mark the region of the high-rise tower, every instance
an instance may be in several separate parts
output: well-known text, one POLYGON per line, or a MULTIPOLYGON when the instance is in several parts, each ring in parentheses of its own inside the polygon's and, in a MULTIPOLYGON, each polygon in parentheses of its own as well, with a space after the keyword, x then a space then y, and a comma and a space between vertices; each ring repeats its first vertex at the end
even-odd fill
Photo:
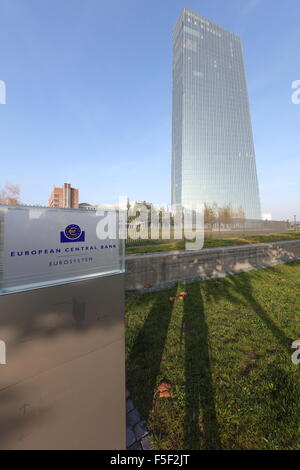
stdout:
POLYGON ((78 198, 79 190, 74 188, 68 183, 64 183, 63 188, 54 187, 49 199, 48 204, 50 207, 65 208, 78 208, 78 198))
POLYGON ((199 203, 216 204, 221 207, 230 204, 235 211, 242 207, 248 219, 261 219, 261 213, 253 138, 241 41, 238 36, 216 25, 188 9, 184 8, 173 30, 173 113, 172 146, 172 204, 181 204, 187 207, 199 203))

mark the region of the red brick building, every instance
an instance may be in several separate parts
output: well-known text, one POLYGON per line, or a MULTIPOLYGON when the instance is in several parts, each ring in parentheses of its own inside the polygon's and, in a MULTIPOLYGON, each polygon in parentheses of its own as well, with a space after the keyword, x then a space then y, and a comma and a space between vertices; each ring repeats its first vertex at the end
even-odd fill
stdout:
POLYGON ((71 184, 65 182, 62 188, 54 187, 49 199, 48 204, 49 207, 66 208, 78 208, 79 190, 71 187, 71 184))

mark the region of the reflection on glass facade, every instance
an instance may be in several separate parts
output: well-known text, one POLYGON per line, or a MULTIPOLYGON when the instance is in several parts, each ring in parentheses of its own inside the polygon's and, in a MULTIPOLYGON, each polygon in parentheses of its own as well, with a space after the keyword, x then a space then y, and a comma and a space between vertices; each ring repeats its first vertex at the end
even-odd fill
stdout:
POLYGON ((184 9, 175 26, 173 33, 173 110, 172 165, 172 204, 181 204, 187 207, 202 202, 211 205, 215 203, 221 206, 229 204, 236 210, 242 206, 248 218, 261 219, 261 214, 253 139, 241 43, 240 38, 187 9, 184 9))

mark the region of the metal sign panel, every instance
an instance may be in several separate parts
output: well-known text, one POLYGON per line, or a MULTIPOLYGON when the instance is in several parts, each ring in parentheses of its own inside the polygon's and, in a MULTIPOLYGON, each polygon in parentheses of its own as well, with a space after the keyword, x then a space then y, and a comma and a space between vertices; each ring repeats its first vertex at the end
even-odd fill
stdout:
POLYGON ((52 450, 125 449, 125 352, 124 329, 124 273, 88 280, 0 296, 0 378, 0 450, 52 450))
POLYGON ((10 206, 0 207, 0 294, 4 294, 54 285, 124 272, 124 243, 119 239, 118 226, 118 211, 109 212, 44 208, 34 208, 10 206))

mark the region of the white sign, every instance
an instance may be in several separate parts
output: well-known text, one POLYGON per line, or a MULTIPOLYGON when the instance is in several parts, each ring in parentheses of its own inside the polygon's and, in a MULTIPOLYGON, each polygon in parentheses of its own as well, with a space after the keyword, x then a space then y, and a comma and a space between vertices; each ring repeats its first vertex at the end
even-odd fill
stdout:
POLYGON ((118 238, 117 221, 117 213, 114 213, 116 229, 114 233, 114 238, 103 239, 103 231, 97 229, 99 225, 103 226, 104 216, 102 212, 98 212, 74 210, 12 207, 10 208, 0 209, 4 234, 2 238, 2 263, 2 280, 0 277, 0 293, 5 293, 79 280, 121 272, 123 268, 123 255, 118 238), (101 233, 102 238, 98 238, 101 233))

